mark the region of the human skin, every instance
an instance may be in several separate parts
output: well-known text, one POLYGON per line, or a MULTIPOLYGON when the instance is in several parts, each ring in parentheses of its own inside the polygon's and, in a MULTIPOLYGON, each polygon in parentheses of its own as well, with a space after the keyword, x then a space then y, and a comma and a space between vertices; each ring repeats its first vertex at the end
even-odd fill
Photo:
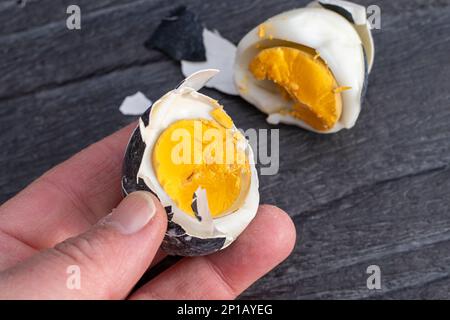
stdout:
POLYGON ((287 214, 279 208, 268 205, 260 206, 255 219, 230 247, 214 254, 202 257, 184 258, 135 291, 130 292, 146 270, 166 256, 159 248, 167 225, 166 214, 158 200, 148 192, 136 192, 123 199, 120 188, 121 170, 124 151, 132 130, 136 124, 132 124, 83 150, 68 160, 45 173, 16 196, 0 206, 0 299, 233 299, 286 258, 294 247, 296 234, 294 224, 287 214), (67 285, 68 267, 75 265, 80 269, 80 288, 72 288, 67 285))

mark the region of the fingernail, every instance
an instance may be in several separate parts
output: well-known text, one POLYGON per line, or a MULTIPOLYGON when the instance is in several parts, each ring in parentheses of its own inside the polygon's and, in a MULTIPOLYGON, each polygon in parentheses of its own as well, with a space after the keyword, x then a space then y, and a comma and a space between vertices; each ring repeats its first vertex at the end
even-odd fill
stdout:
POLYGON ((112 211, 112 213, 105 217, 100 223, 112 226, 121 233, 127 235, 135 233, 142 229, 154 216, 156 212, 156 206, 150 193, 142 191, 138 191, 130 194, 121 202, 117 208, 112 211))

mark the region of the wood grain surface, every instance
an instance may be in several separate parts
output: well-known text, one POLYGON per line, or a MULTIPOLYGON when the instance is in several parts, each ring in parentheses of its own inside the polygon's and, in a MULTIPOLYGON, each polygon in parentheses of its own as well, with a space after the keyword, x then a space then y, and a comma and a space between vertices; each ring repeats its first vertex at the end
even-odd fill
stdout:
MULTIPOLYGON (((363 5, 375 4, 381 7, 381 30, 375 30, 376 58, 370 81, 366 102, 356 127, 333 135, 318 135, 288 126, 280 126, 280 172, 276 176, 261 176, 260 187, 262 202, 275 204, 287 211, 296 222, 298 240, 294 252, 287 260, 244 293, 241 298, 295 299, 450 298, 450 85, 450 1, 410 0, 358 0, 363 5), (368 290, 366 268, 372 264, 380 265, 382 275, 382 290, 368 290)), ((171 1, 153 0, 29 0, 22 9, 15 0, 2 0, 0 6, 0 203, 4 202, 48 169, 85 147, 134 120, 121 114, 118 108, 124 97, 139 90, 154 100, 170 89, 183 78, 178 64, 159 52, 145 50, 143 44, 164 15, 181 3, 197 12, 208 28, 219 30, 222 35, 236 43, 250 29, 270 16, 308 3, 300 0, 279 1, 247 0, 213 1, 187 0, 171 1), (66 7, 74 2, 82 8, 82 27, 81 31, 70 31, 65 27, 66 7)), ((265 116, 240 98, 224 95, 212 90, 204 92, 219 99, 240 128, 271 128, 265 121, 265 116)))

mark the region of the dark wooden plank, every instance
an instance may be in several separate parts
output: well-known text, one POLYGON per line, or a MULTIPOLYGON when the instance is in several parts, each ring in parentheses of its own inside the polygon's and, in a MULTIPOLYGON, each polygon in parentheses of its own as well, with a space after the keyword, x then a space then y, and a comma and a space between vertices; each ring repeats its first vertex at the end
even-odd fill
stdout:
MULTIPOLYGON (((28 10, 28 14, 21 11, 11 16, 23 19, 16 24, 23 27, 27 25, 30 11, 34 13, 33 17, 47 16, 47 12, 52 13, 46 24, 41 25, 31 19, 30 25, 35 27, 22 32, 0 36, 0 72, 3 76, 0 80, 0 99, 14 97, 24 93, 52 87, 72 81, 81 80, 92 75, 106 73, 116 69, 146 64, 162 57, 158 52, 149 53, 141 45, 162 18, 175 4, 168 4, 162 0, 154 1, 137 0, 114 6, 121 1, 103 0, 96 6, 94 1, 82 1, 82 30, 73 32, 65 28, 65 7, 68 2, 60 1, 57 5, 53 5, 53 1, 47 1, 31 2, 22 10, 28 10)), ((279 2, 244 0, 235 0, 225 3, 188 0, 181 2, 197 12, 208 27, 218 29, 228 38, 236 42, 250 29, 260 22, 277 13, 303 5, 309 1, 294 0, 279 2), (231 23, 224 23, 225 19, 231 23)), ((379 4, 383 9, 383 16, 391 15, 395 16, 407 10, 411 2, 404 0, 393 6, 389 0, 379 4)), ((418 1, 426 8, 432 8, 445 3, 418 1)), ((370 0, 360 2, 370 4, 370 0)))
MULTIPOLYGON (((310 216, 300 216, 295 218, 298 229, 298 242, 294 254, 278 269, 243 295, 244 298, 292 298, 351 298, 388 297, 398 295, 402 288, 420 287, 425 286, 434 281, 446 281, 449 285, 450 267, 450 199, 447 194, 450 189, 450 168, 429 173, 408 177, 389 183, 379 184, 372 188, 336 202, 333 207, 321 210, 310 216), (366 286, 366 268, 373 264, 380 266, 382 279, 382 290, 368 290, 366 286)), ((431 295, 431 289, 426 297, 450 298, 450 292, 447 286, 447 291, 441 290, 431 295)), ((402 297, 416 298, 421 297, 411 288, 402 297)))
POLYGON ((141 90, 150 96, 159 96, 172 88, 173 84, 183 79, 178 67, 172 61, 167 61, 143 68, 133 68, 120 72, 51 90, 47 90, 37 94, 8 101, 1 104, 0 113, 1 122, 0 129, 0 137, 2 148, 2 156, 0 162, 0 192, 3 200, 17 191, 16 187, 21 188, 49 168, 83 148, 132 121, 134 117, 125 117, 119 112, 118 107, 125 96, 141 90), (174 82, 166 81, 167 78, 178 79, 174 82))
POLYGON ((438 278, 434 280, 430 280, 429 282, 421 283, 407 288, 403 288, 398 290, 393 291, 383 296, 383 298, 388 299, 411 299, 412 296, 415 299, 446 299, 446 300, 450 299, 449 295, 450 281, 450 277, 445 277, 441 278, 438 278))
MULTIPOLYGON (((159 52, 148 52, 142 45, 160 21, 174 5, 163 5, 163 1, 136 1, 125 5, 113 7, 112 9, 100 10, 82 15, 82 29, 78 31, 69 31, 65 26, 65 19, 20 33, 7 35, 0 38, 0 74, 4 75, 0 81, 0 99, 15 97, 25 92, 31 92, 60 85, 72 81, 78 81, 97 74, 102 74, 136 65, 143 65, 165 57, 159 52)), ((210 27, 221 27, 223 16, 223 10, 212 10, 212 4, 190 1, 185 2, 195 11, 204 12, 205 22, 215 22, 210 27)), ((247 14, 253 10, 255 5, 251 0, 240 2, 239 10, 228 10, 231 19, 247 14)), ((266 2, 263 8, 268 9, 270 5, 266 2)))
MULTIPOLYGON (((375 33, 377 48, 376 64, 371 77, 367 102, 355 129, 330 136, 320 136, 287 126, 280 126, 280 174, 261 177, 261 196, 263 201, 276 204, 288 211, 296 222, 299 240, 294 254, 282 265, 242 295, 249 298, 416 298, 421 297, 448 298, 449 220, 448 204, 450 151, 448 124, 450 120, 448 86, 450 38, 450 3, 446 1, 379 1, 382 8, 382 30, 375 33), (386 279, 382 292, 366 292, 364 271, 368 264, 379 262, 386 279)), ((64 19, 52 17, 20 32, 0 36, 0 146, 0 203, 6 200, 47 169, 134 119, 120 115, 117 108, 124 97, 140 90, 154 100, 182 79, 178 65, 157 52, 149 52, 142 48, 142 43, 163 14, 176 5, 155 1, 135 1, 124 4, 105 1, 103 7, 93 8, 85 17, 85 27, 79 35, 64 30, 64 19)), ((235 42, 255 24, 300 2, 296 1, 276 2, 243 0, 226 3, 189 1, 210 27, 216 28, 235 42)), ((265 116, 239 98, 226 96, 210 90, 204 91, 220 99, 241 128, 272 128, 264 122, 265 116)), ((45 0, 42 8, 49 8, 49 2, 45 0)), ((0 17, 6 9, 0 7, 0 17)))
POLYGON ((0 21, 4 21, 8 23, 2 23, 2 27, 0 30, 0 36, 21 32, 53 23, 63 21, 67 18, 66 11, 67 7, 72 4, 76 4, 82 8, 82 13, 85 14, 118 5, 121 5, 133 2, 129 0, 79 0, 75 2, 70 0, 21 0, 24 5, 20 5, 18 0, 3 0, 0 4, 0 21))

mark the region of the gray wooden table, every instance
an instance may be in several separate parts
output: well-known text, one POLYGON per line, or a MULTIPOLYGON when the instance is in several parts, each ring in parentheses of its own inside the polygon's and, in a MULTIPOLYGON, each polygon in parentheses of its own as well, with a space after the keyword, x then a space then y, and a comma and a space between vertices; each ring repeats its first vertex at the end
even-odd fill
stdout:
MULTIPOLYGON (((278 175, 260 177, 262 202, 276 204, 290 213, 297 227, 298 239, 296 247, 290 258, 243 294, 242 298, 352 298, 450 298, 450 1, 428 0, 360 0, 363 5, 376 4, 381 7, 382 30, 374 32, 377 54, 365 105, 355 128, 334 135, 320 136, 290 126, 280 126, 280 146, 281 168, 278 175), (368 290, 366 268, 373 264, 379 265, 382 273, 382 290, 368 290)), ((209 28, 215 28, 236 43, 253 26, 275 14, 308 2, 297 0, 284 1, 240 0, 233 1, 91 0, 29 0, 22 9, 15 0, 1 0, 0 9, 0 203, 4 202, 45 171, 83 148, 134 120, 119 113, 118 107, 125 96, 140 90, 155 100, 182 79, 179 66, 158 51, 148 52, 142 45, 163 16, 179 2, 196 11, 209 28), (82 9, 82 30, 68 31, 65 24, 67 5, 77 3, 82 9)), ((219 98, 240 128, 271 128, 265 122, 265 116, 241 99, 206 89, 206 93, 219 98)))

